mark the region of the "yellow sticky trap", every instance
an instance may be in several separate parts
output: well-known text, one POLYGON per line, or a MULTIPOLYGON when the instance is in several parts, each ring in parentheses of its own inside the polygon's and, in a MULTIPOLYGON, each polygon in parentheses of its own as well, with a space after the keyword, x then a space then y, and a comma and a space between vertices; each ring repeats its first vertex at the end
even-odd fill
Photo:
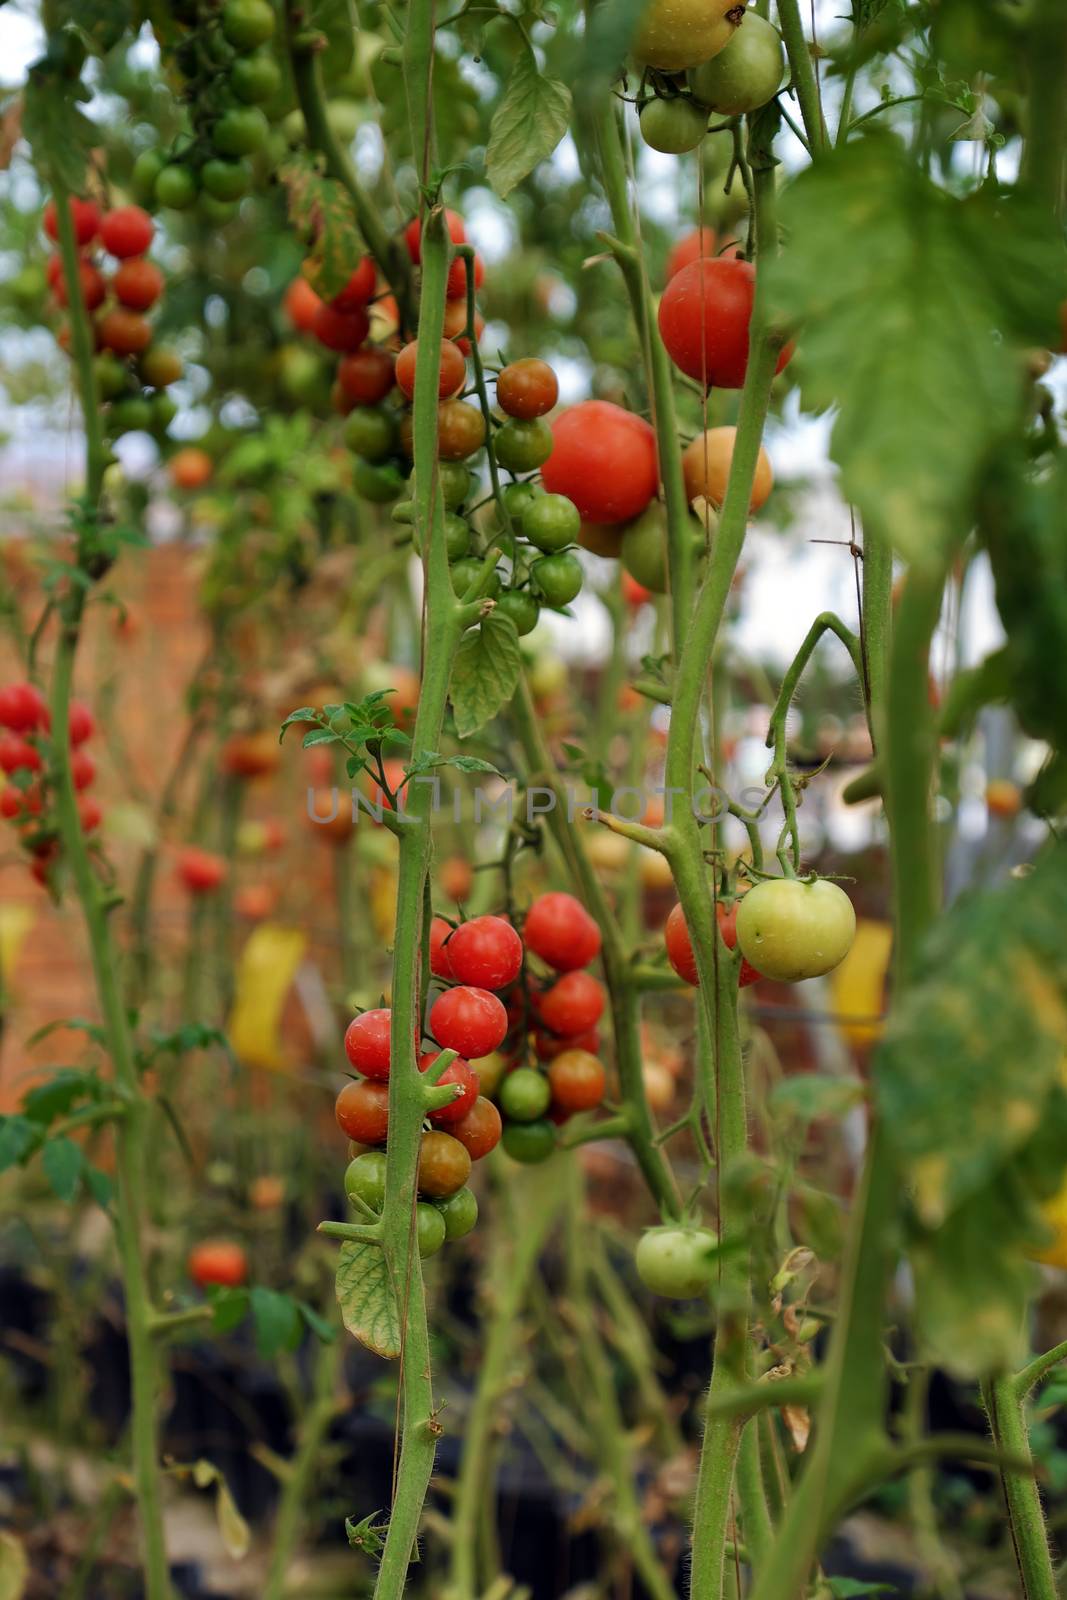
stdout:
POLYGON ((8 985, 26 936, 34 920, 34 913, 30 906, 21 904, 0 905, 0 989, 8 985))
POLYGON ((849 1020, 839 1023, 842 1034, 851 1045, 870 1044, 880 1036, 883 1024, 880 1019, 884 1009, 885 987, 892 946, 892 928, 888 922, 860 919, 852 946, 846 957, 829 976, 835 1014, 849 1020))
POLYGON ((234 1003, 226 1031, 236 1056, 245 1064, 275 1070, 283 1069, 287 1064, 280 1035, 280 1022, 285 999, 306 950, 306 937, 302 932, 267 922, 258 926, 246 941, 237 964, 234 1003))

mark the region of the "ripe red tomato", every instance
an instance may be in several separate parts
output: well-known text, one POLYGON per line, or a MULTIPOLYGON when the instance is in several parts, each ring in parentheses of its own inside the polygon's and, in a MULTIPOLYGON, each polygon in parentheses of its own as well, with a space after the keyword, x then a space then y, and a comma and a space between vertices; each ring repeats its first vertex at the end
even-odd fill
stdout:
POLYGON ((109 349, 119 356, 138 354, 147 348, 152 338, 151 327, 141 314, 120 306, 105 313, 98 322, 98 337, 103 348, 109 349))
POLYGON ((281 753, 276 735, 268 729, 232 735, 226 742, 221 754, 221 765, 226 772, 234 776, 250 780, 266 776, 276 771, 280 763, 281 753))
POLYGON ((19 770, 40 771, 43 765, 40 751, 27 740, 11 734, 0 737, 0 769, 9 774, 19 770))
POLYGON ((584 971, 570 971, 555 982, 537 1001, 537 1010, 542 1021, 555 1034, 567 1037, 585 1033, 596 1025, 604 1009, 604 990, 594 977, 584 971))
POLYGON ((337 370, 337 378, 346 399, 355 404, 374 405, 386 397, 394 386, 394 359, 391 353, 373 345, 366 345, 342 359, 337 370))
POLYGON ((154 225, 148 213, 137 205, 128 205, 116 209, 106 214, 100 223, 99 229, 101 242, 106 250, 115 257, 124 258, 143 255, 150 247, 154 233, 154 225))
POLYGON ((734 240, 721 245, 716 230, 706 226, 694 230, 677 241, 669 252, 665 266, 665 281, 669 282, 685 267, 702 258, 731 258, 736 256, 738 246, 734 240))
POLYGON ((84 833, 89 833, 95 831, 103 820, 103 810, 99 803, 94 797, 87 795, 80 795, 77 804, 80 825, 84 833))
POLYGON ((164 287, 164 276, 155 264, 147 260, 136 258, 122 262, 112 281, 112 287, 119 301, 125 306, 137 311, 147 310, 161 297, 164 287))
POLYGON ((586 966, 597 956, 601 946, 601 934, 596 922, 575 897, 563 892, 550 892, 539 897, 530 907, 523 925, 523 936, 527 948, 559 972, 569 972, 586 966))
POLYGON ((211 456, 204 450, 195 446, 188 446, 176 452, 170 461, 168 470, 172 481, 177 488, 191 490, 200 488, 211 478, 213 471, 213 462, 211 456))
POLYGON ((434 1003, 429 1014, 430 1032, 443 1048, 451 1048, 466 1059, 475 1060, 496 1050, 506 1035, 508 1026, 505 1008, 496 995, 478 987, 460 986, 444 992, 434 1003))
POLYGON ((195 894, 213 891, 225 880, 227 869, 226 862, 222 857, 195 846, 183 848, 178 857, 178 875, 185 887, 195 894))
POLYGON ((524 944, 515 930, 503 917, 481 916, 459 925, 452 934, 446 952, 453 976, 462 983, 492 990, 499 990, 514 982, 521 970, 524 944))
MULTIPOLYGON (((107 286, 103 275, 93 263, 80 259, 78 266, 78 274, 82 298, 87 310, 92 311, 98 308, 106 296, 107 286)), ((64 308, 70 302, 66 280, 62 272, 60 262, 60 271, 53 286, 57 303, 64 308)))
MULTIPOLYGON (((466 378, 466 363, 458 347, 453 341, 445 339, 441 343, 441 356, 438 386, 438 396, 443 399, 455 395, 463 388, 466 378)), ((397 385, 408 399, 413 399, 414 393, 418 340, 413 340, 402 349, 396 359, 395 380, 397 385)))
POLYGON ((0 688, 0 725, 17 732, 28 732, 48 725, 48 707, 43 695, 35 686, 29 683, 15 683, 0 688))
POLYGON ((346 1031, 344 1040, 346 1052, 352 1065, 366 1078, 383 1081, 389 1077, 390 1065, 391 1013, 386 1007, 366 1011, 353 1018, 346 1031))
POLYGON ((553 1109, 569 1113, 573 1113, 594 1108, 602 1102, 606 1085, 606 1073, 602 1062, 594 1055, 582 1049, 570 1049, 562 1053, 552 1061, 548 1069, 548 1077, 552 1095, 553 1109))
POLYGON ((42 802, 39 790, 34 785, 24 791, 12 785, 7 785, 0 794, 0 815, 10 820, 26 815, 40 815, 42 808, 42 802))
POLYGON ((88 740, 95 731, 95 721, 91 712, 84 702, 74 700, 70 702, 68 714, 68 727, 69 739, 72 746, 77 746, 88 740))
MULTIPOLYGON (((446 300, 443 332, 445 337, 454 341, 465 356, 470 356, 471 342, 464 336, 467 326, 467 303, 465 297, 446 300)), ((484 319, 476 309, 474 323, 475 340, 480 341, 485 325, 484 319)))
POLYGON ((372 1145, 385 1142, 388 1124, 388 1084, 361 1078, 347 1082, 339 1093, 335 1106, 335 1116, 341 1130, 351 1139, 363 1144, 372 1145))
POLYGON ((372 257, 364 256, 346 284, 338 294, 334 296, 331 303, 336 310, 343 312, 349 312, 362 308, 373 298, 377 284, 376 268, 372 257))
POLYGON ((502 1120, 498 1109, 494 1103, 485 1097, 479 1096, 463 1118, 451 1124, 449 1130, 453 1137, 462 1143, 474 1161, 480 1160, 498 1145, 502 1131, 502 1120))
POLYGON ((187 1271, 190 1278, 199 1286, 218 1285, 228 1287, 238 1287, 246 1282, 248 1269, 247 1256, 243 1247, 237 1242, 219 1239, 202 1241, 191 1249, 187 1258, 187 1271))
POLYGON ((592 1029, 579 1035, 562 1038, 558 1038, 538 1028, 534 1030, 534 1047, 539 1060, 551 1061, 567 1050, 581 1049, 597 1057, 600 1047, 600 1036, 598 1030, 592 1029))
POLYGON ((654 431, 647 421, 608 401, 589 400, 565 410, 552 424, 553 448, 541 471, 545 491, 563 494, 575 504, 584 520, 594 523, 613 523, 630 520, 640 514, 654 497, 659 480, 654 431))
MULTIPOLYGON (((405 228, 404 237, 412 262, 417 265, 421 262, 421 221, 416 216, 405 228)), ((446 210, 445 217, 448 234, 454 244, 460 244, 466 242, 465 226, 462 217, 452 210, 446 210)))
MULTIPOLYGON (((72 197, 70 201, 70 209, 73 222, 76 241, 79 246, 87 245, 95 236, 100 226, 100 211, 94 201, 72 197)), ((55 202, 51 200, 45 208, 43 220, 44 230, 48 237, 54 241, 58 240, 58 223, 55 202)))
POLYGON ((429 947, 430 969, 435 976, 450 979, 454 976, 451 966, 448 951, 443 947, 453 931, 452 925, 443 918, 436 916, 432 919, 429 934, 429 947))
POLYGON ((292 324, 302 333, 311 334, 314 330, 315 319, 319 309, 323 303, 320 296, 302 275, 298 275, 288 286, 283 299, 283 307, 292 324))
MULTIPOLYGON (((677 904, 669 915, 664 930, 664 937, 669 962, 676 973, 686 982, 695 986, 699 981, 694 951, 681 905, 677 904)), ((723 942, 731 951, 736 947, 736 933, 737 901, 728 907, 722 902, 716 902, 717 923, 723 942)), ((743 957, 739 971, 738 988, 746 987, 758 980, 761 974, 743 957)))
MULTIPOLYGON (((755 270, 749 262, 729 258, 698 259, 675 275, 664 290, 658 313, 659 329, 671 360, 686 374, 710 387, 739 389, 743 386, 749 351, 749 332, 755 288, 755 270)), ((782 371, 794 351, 791 343, 781 353, 775 371, 782 371)))
POLYGON ((339 311, 332 305, 320 302, 315 314, 311 330, 315 338, 325 347, 338 353, 352 353, 365 341, 369 330, 369 319, 365 310, 361 308, 348 312, 339 311))
POLYGON ((237 915, 249 921, 261 921, 271 916, 277 906, 279 897, 277 891, 272 885, 264 883, 252 883, 241 887, 234 895, 234 909, 237 915))
POLYGON ((422 1135, 418 1168, 418 1193, 431 1198, 446 1198, 464 1186, 470 1175, 472 1159, 467 1147, 449 1133, 435 1130, 422 1135))
POLYGON ((94 780, 96 770, 93 758, 85 750, 77 749, 72 752, 70 765, 73 783, 76 790, 80 791, 89 787, 94 780))
MULTIPOLYGON (((462 1120, 472 1109, 479 1096, 480 1081, 478 1075, 462 1057, 458 1057, 443 1071, 437 1085, 459 1084, 463 1091, 454 1101, 429 1112, 429 1120, 436 1125, 451 1125, 462 1120)), ((418 1062, 419 1070, 426 1072, 441 1052, 432 1051, 421 1055, 418 1062)))
MULTIPOLYGON (((446 293, 447 298, 452 299, 467 295, 467 257, 457 257, 450 265, 447 278, 446 293)), ((482 286, 485 276, 484 262, 476 251, 473 261, 474 286, 476 290, 482 286)))
POLYGON ((497 404, 510 417, 524 419, 540 417, 552 410, 558 399, 559 387, 555 372, 546 362, 535 358, 524 358, 506 365, 498 375, 496 392, 497 404))
MULTIPOLYGON (((740 901, 736 899, 728 908, 721 902, 717 902, 716 909, 719 931, 725 945, 731 950, 735 949, 737 941, 736 923, 740 901)), ((738 983, 739 988, 746 987, 759 980, 762 975, 748 960, 742 957, 738 983)))

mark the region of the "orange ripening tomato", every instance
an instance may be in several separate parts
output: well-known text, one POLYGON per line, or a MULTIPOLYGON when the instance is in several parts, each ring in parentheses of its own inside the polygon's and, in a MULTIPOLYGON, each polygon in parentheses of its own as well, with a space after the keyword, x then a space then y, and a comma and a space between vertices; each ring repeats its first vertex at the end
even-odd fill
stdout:
MULTIPOLYGON (((737 429, 729 425, 709 429, 693 439, 683 452, 682 463, 687 496, 691 502, 703 497, 718 509, 725 498, 737 429)), ((753 515, 765 504, 773 487, 773 474, 768 456, 761 445, 748 509, 753 515)))

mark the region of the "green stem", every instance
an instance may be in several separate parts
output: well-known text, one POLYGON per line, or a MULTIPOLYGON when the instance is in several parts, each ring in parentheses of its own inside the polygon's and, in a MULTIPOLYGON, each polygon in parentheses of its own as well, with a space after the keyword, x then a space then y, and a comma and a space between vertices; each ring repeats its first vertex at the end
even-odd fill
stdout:
POLYGON ((1058 219, 1062 220, 1064 211, 1067 137, 1067 34, 1060 0, 1039 0, 1032 8, 1027 33, 1026 63, 1029 82, 1029 127, 1023 163, 1024 175, 1036 193, 1058 219))
POLYGON ((582 901, 601 929, 601 955, 609 994, 616 1048, 616 1063, 627 1120, 627 1136, 643 1176, 665 1215, 678 1216, 681 1208, 676 1182, 660 1150, 655 1145, 655 1132, 644 1089, 639 1031, 639 1000, 619 931, 600 882, 590 863, 571 815, 571 795, 556 769, 531 700, 528 684, 522 679, 512 702, 511 713, 523 750, 528 780, 544 784, 553 793, 554 805, 546 818, 582 901))
POLYGON ((777 0, 779 26, 785 46, 810 150, 813 157, 817 158, 827 145, 827 134, 823 117, 814 62, 803 28, 798 0, 777 0))
POLYGON ((301 1529, 308 1517, 318 1459, 332 1421, 337 1411, 337 1383, 343 1363, 345 1346, 341 1336, 320 1346, 317 1353, 310 1404, 302 1410, 297 1448, 286 1473, 274 1521, 270 1564, 263 1593, 263 1600, 284 1600, 289 1590, 287 1574, 301 1529))
MULTIPOLYGON (((84 582, 70 583, 60 602, 60 629, 51 686, 51 733, 55 754, 57 818, 64 856, 71 872, 86 924, 94 977, 119 1098, 125 1102, 126 1114, 116 1123, 116 1227, 124 1286, 131 1384, 131 1434, 135 1493, 140 1513, 147 1600, 168 1600, 170 1589, 164 1537, 161 1483, 156 1440, 158 1372, 150 1329, 151 1313, 143 1252, 143 1200, 146 1172, 146 1134, 150 1108, 141 1091, 124 999, 119 986, 120 965, 102 889, 95 874, 80 821, 70 759, 69 713, 74 667, 87 598, 84 582)), ((69 295, 73 354, 86 431, 86 514, 96 522, 107 458, 95 385, 92 335, 83 299, 76 290, 69 295)), ((52 173, 64 275, 69 285, 79 285, 77 246, 69 206, 69 192, 61 171, 52 173)), ((88 541, 83 534, 77 552, 81 559, 88 541)))
MULTIPOLYGON (((1040 1494, 1033 1471, 1010 1470, 1005 1466, 1000 1469, 1015 1555, 1021 1579, 1024 1600, 1056 1600, 1057 1592, 1040 1494)), ((1029 1438, 1021 1400, 1010 1374, 983 1383, 982 1391, 994 1444, 999 1452, 1025 1463, 1031 1462, 1029 1438)))
POLYGON ((1035 1358, 1017 1374, 1014 1381, 1016 1394, 1020 1400, 1025 1399, 1028 1394, 1052 1368, 1067 1359, 1067 1341, 1063 1341, 1035 1358))
POLYGON ((868 518, 864 525, 861 588, 861 633, 864 668, 863 674, 868 721, 873 745, 876 750, 885 731, 876 725, 885 712, 888 696, 888 675, 892 612, 893 557, 891 544, 885 529, 868 518))
POLYGON ((608 200, 617 239, 607 241, 623 275, 642 348, 656 434, 660 476, 665 499, 674 644, 676 653, 680 650, 692 608, 695 577, 695 540, 683 476, 675 408, 671 362, 658 332, 651 293, 630 199, 620 116, 612 96, 603 95, 596 119, 596 137, 602 183, 608 200))

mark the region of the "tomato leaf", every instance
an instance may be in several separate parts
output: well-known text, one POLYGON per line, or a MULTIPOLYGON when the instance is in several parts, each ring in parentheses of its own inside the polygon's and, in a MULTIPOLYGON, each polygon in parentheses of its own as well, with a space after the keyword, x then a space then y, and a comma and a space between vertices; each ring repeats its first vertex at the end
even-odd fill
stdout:
POLYGON ((397 1305, 386 1259, 381 1247, 372 1241, 345 1241, 341 1247, 336 1277, 336 1291, 345 1327, 364 1345, 375 1353, 388 1359, 395 1359, 400 1355, 401 1332, 397 1305))
POLYGON ((1062 935, 1062 907, 1067 901, 1067 845, 1047 850, 1027 877, 962 900, 935 928, 925 947, 925 979, 905 995, 891 1018, 874 1061, 876 1096, 883 1127, 900 1160, 910 1207, 910 1254, 916 1275, 919 1326, 933 1354, 958 1373, 982 1372, 1018 1358, 1024 1307, 1033 1272, 1023 1255, 1045 1242, 1038 1206, 1057 1189, 1067 1164, 1067 954, 1062 935))
POLYGON ((337 294, 346 284, 363 252, 363 245, 351 199, 341 184, 320 172, 313 158, 299 154, 282 165, 278 174, 287 194, 290 222, 310 243, 310 278, 316 291, 327 300, 337 294))
POLYGON ((55 1194, 66 1203, 71 1202, 77 1192, 83 1171, 85 1160, 82 1147, 66 1136, 47 1140, 42 1149, 42 1162, 46 1177, 55 1194))
POLYGON ((290 1296, 258 1285, 251 1290, 249 1298, 254 1321, 257 1348, 264 1357, 271 1358, 283 1350, 294 1350, 300 1340, 302 1324, 298 1307, 290 1296))
POLYGON ((0 1173, 19 1162, 35 1148, 40 1136, 40 1129, 23 1116, 15 1114, 0 1118, 0 1173))
POLYGON ((486 168, 491 186, 498 196, 505 197, 542 161, 551 155, 567 131, 571 108, 571 93, 564 85, 541 74, 532 49, 527 45, 517 57, 500 102, 492 117, 486 155, 486 168))
POLYGON ((1022 197, 1006 198, 988 187, 962 200, 935 187, 891 138, 873 135, 851 142, 803 173, 782 197, 782 222, 791 244, 769 267, 772 303, 778 316, 798 329, 795 366, 808 408, 838 408, 831 444, 845 496, 888 532, 902 554, 917 561, 935 560, 970 527, 979 472, 997 447, 1023 422, 1024 391, 1022 349, 1029 345, 1055 349, 1058 305, 1062 296, 1062 241, 1022 197))
POLYGON ((22 133, 31 145, 34 162, 41 174, 49 181, 59 180, 76 195, 84 194, 86 170, 91 150, 100 140, 99 131, 79 109, 79 101, 88 98, 88 93, 79 82, 72 83, 52 72, 45 61, 31 68, 23 96, 22 133))
POLYGON ((518 683, 522 662, 517 632, 511 619, 494 611, 484 618, 479 628, 468 631, 461 640, 453 666, 450 692, 458 736, 465 739, 488 723, 511 698, 518 683))

